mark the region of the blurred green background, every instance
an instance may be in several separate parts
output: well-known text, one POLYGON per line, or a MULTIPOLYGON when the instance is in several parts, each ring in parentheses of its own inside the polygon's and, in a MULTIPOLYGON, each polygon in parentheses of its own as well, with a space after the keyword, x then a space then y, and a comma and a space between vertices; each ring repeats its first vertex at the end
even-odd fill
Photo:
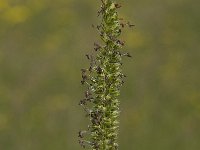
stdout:
MULTIPOLYGON (((0 0, 0 150, 81 150, 77 140, 77 132, 81 129, 85 129, 87 124, 82 108, 78 106, 79 99, 83 97, 84 88, 80 84, 81 76, 80 69, 89 65, 84 55, 93 50, 93 42, 99 40, 96 31, 91 28, 91 24, 97 24, 99 20, 96 13, 100 5, 100 0, 0 0)), ((134 57, 133 59, 124 59, 124 72, 128 77, 125 84, 122 88, 121 101, 120 134, 119 141, 121 150, 200 150, 200 44, 200 0, 169 0, 165 1, 153 0, 118 0, 124 5, 119 12, 121 16, 137 25, 133 30, 125 29, 122 37, 126 42, 125 50, 130 52, 134 57)))

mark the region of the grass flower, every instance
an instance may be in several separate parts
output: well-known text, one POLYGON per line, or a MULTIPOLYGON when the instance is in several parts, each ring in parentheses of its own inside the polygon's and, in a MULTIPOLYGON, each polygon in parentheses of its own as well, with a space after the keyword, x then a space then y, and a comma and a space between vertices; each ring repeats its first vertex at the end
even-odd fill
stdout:
POLYGON ((120 108, 119 110, 120 103, 118 98, 120 94, 120 88, 124 82, 123 80, 125 76, 122 72, 122 57, 132 57, 129 53, 122 52, 122 48, 125 44, 124 40, 119 39, 123 28, 126 26, 130 27, 135 26, 128 22, 124 22, 123 20, 118 17, 117 9, 118 9, 122 6, 116 3, 111 0, 101 0, 102 4, 100 9, 98 12, 98 16, 102 18, 100 24, 96 26, 97 30, 102 41, 102 44, 94 43, 94 48, 95 54, 86 54, 86 58, 90 61, 90 66, 86 69, 81 69, 82 75, 82 79, 81 84, 85 85, 86 89, 85 93, 85 97, 80 101, 79 105, 81 105, 86 113, 90 123, 85 131, 79 131, 78 135, 79 139, 79 142, 83 148, 89 148, 93 150, 117 150, 118 148, 117 138, 118 138, 119 123, 118 119, 120 112, 120 108))

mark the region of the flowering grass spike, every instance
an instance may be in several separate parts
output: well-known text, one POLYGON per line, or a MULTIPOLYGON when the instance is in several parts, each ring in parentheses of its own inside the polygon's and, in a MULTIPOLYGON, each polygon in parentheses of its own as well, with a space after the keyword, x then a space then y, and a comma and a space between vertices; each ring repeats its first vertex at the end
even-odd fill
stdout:
MULTIPOLYGON (((116 3, 111 0, 101 0, 102 4, 98 14, 101 18, 101 23, 96 26, 103 44, 94 43, 94 54, 86 54, 86 58, 90 61, 90 66, 86 69, 81 69, 82 75, 82 79, 81 84, 86 85, 85 97, 80 101, 79 105, 81 105, 86 113, 86 117, 88 117, 90 121, 87 129, 78 132, 79 142, 83 148, 89 148, 92 150, 118 150, 118 145, 117 141, 119 125, 118 117, 120 112, 119 107, 120 101, 119 103, 118 97, 120 94, 120 88, 124 83, 123 79, 125 76, 122 72, 122 57, 132 57, 129 53, 122 52, 121 48, 125 45, 125 42, 118 37, 121 35, 122 29, 126 26, 130 27, 135 26, 128 22, 124 22, 121 18, 118 17, 117 9, 121 8, 121 5, 116 3)), ((94 25, 91 26, 95 27, 94 25)))

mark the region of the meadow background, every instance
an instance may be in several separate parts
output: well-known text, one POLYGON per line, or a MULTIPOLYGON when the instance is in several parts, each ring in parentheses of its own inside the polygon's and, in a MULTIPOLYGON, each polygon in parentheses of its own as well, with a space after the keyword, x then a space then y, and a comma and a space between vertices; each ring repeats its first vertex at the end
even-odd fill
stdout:
MULTIPOLYGON (((0 0, 0 150, 81 150, 77 140, 77 131, 86 128, 87 120, 84 116, 84 112, 78 103, 83 96, 84 88, 80 85, 81 75, 80 68, 90 66, 84 55, 93 50, 93 42, 99 40, 95 30, 91 28, 91 24, 98 24, 97 13, 101 0, 0 0)), ((164 1, 154 0, 118 0, 124 5, 119 12, 120 16, 134 23, 136 27, 132 29, 125 29, 122 37, 126 42, 124 49, 133 55, 133 59, 124 58, 124 72, 127 76, 125 84, 122 89, 120 98, 121 102, 120 133, 119 141, 121 150, 200 150, 200 144, 200 22, 200 0, 168 0, 164 1)))

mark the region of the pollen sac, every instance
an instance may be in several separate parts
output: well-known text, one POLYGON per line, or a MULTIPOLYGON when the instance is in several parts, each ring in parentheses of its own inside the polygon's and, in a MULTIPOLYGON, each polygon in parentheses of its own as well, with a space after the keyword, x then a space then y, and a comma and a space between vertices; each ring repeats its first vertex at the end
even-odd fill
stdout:
POLYGON ((101 26, 102 25, 97 25, 97 29, 100 30, 101 26))
POLYGON ((96 70, 98 74, 101 74, 103 71, 99 65, 96 70))
POLYGON ((131 22, 127 22, 127 25, 130 27, 134 27, 136 25, 129 23, 131 22))
POLYGON ((89 61, 90 57, 87 53, 85 56, 86 56, 89 61))
POLYGON ((82 99, 81 101, 80 99, 79 105, 86 105, 86 99, 82 99))
POLYGON ((117 42, 116 43, 122 46, 126 45, 125 44, 125 42, 123 41, 117 40, 117 42))
POLYGON ((96 43, 95 43, 94 42, 94 47, 95 45, 94 50, 97 51, 102 47, 98 44, 96 43))
POLYGON ((84 134, 88 132, 86 131, 79 131, 78 134, 79 139, 80 138, 84 138, 84 134))
POLYGON ((130 54, 131 53, 124 53, 123 56, 132 57, 130 54))
POLYGON ((124 28, 126 24, 122 23, 120 23, 121 27, 124 28))
POLYGON ((116 3, 115 6, 117 8, 121 8, 122 6, 121 5, 116 3))
POLYGON ((81 80, 81 84, 84 85, 85 81, 81 80))
POLYGON ((79 140, 79 144, 84 148, 86 148, 86 146, 83 140, 79 140))

